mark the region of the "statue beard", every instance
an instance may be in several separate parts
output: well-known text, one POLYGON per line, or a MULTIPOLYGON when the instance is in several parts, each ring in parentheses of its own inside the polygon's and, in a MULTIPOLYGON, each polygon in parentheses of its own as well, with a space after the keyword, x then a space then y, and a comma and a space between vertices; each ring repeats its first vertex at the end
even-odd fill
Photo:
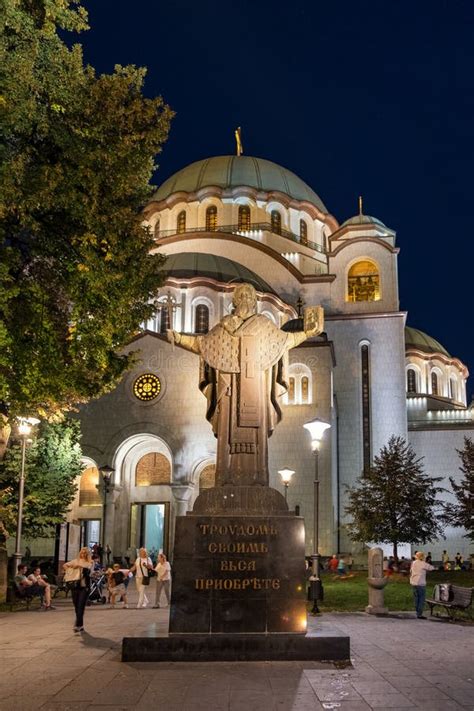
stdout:
POLYGON ((236 309, 235 314, 242 319, 245 320, 256 313, 256 309, 254 305, 250 306, 240 306, 236 309))

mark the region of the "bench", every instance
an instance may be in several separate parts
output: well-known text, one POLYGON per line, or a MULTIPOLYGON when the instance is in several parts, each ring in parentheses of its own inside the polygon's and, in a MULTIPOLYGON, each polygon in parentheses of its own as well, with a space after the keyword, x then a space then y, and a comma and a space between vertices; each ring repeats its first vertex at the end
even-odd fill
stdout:
POLYGON ((456 620, 456 611, 466 611, 470 608, 472 604, 474 588, 469 588, 453 585, 450 586, 450 591, 449 600, 440 600, 437 589, 440 586, 436 585, 433 591, 433 597, 426 600, 426 601, 430 608, 430 615, 433 615, 433 610, 435 606, 443 607, 447 610, 450 620, 456 620))
POLYGON ((36 596, 39 600, 41 605, 43 605, 43 595, 28 595, 27 590, 26 592, 20 591, 15 583, 10 584, 10 611, 12 611, 14 605, 19 603, 25 605, 27 611, 29 610, 31 603, 36 596))

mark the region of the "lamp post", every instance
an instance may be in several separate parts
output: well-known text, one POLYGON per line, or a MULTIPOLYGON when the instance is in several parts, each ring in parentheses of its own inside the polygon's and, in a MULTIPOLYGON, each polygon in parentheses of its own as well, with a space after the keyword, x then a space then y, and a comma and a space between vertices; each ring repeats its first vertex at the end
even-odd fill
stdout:
POLYGON ((107 465, 105 465, 99 469, 102 477, 103 503, 102 529, 102 533, 101 537, 102 541, 102 548, 105 550, 106 541, 105 538, 106 514, 107 506, 107 496, 110 490, 112 479, 115 469, 107 465))
POLYGON ((285 498, 286 504, 288 499, 288 488, 292 477, 295 473, 295 471, 288 468, 289 467, 285 467, 277 472, 280 475, 285 488, 285 498))
POLYGON ((311 594, 313 601, 313 607, 310 613, 315 614, 319 612, 317 601, 323 599, 323 587, 320 577, 319 554, 319 451, 323 435, 326 430, 330 428, 330 424, 318 418, 315 418, 303 426, 310 432, 312 448, 315 458, 314 500, 314 519, 313 542, 312 567, 312 574, 310 578, 311 586, 311 594))
POLYGON ((27 418, 19 418, 18 430, 21 440, 21 466, 19 484, 18 511, 15 550, 13 555, 14 565, 14 572, 15 576, 22 559, 21 548, 22 525, 23 513, 24 493, 25 473, 26 449, 27 439, 31 433, 32 427, 40 422, 38 419, 33 417, 27 418))

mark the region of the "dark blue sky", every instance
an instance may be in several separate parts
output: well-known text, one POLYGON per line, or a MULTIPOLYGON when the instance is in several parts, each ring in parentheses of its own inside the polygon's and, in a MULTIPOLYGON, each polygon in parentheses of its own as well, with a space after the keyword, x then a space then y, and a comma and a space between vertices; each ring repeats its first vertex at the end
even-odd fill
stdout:
POLYGON ((234 127, 242 125, 245 154, 267 158, 293 170, 313 187, 340 222, 357 212, 357 195, 364 195, 364 211, 381 219, 398 233, 401 308, 408 311, 408 324, 428 332, 474 371, 473 305, 471 276, 474 259, 472 212, 474 137, 474 5, 473 0, 425 0, 392 2, 372 0, 290 0, 219 0, 115 0, 111 2, 86 1, 92 29, 81 36, 86 59, 100 71, 111 71, 115 63, 148 66, 147 94, 161 94, 177 113, 154 180, 159 183, 182 166, 207 156, 234 153, 234 127))

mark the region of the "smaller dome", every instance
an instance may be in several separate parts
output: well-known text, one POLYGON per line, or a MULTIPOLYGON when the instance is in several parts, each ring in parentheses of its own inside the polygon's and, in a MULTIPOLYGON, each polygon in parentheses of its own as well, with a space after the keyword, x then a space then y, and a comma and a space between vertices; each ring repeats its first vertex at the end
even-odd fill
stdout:
POLYGON ((341 226, 342 227, 353 225, 366 225, 373 224, 388 229, 384 223, 375 217, 363 214, 359 214, 345 221, 341 226))
POLYGON ((162 270, 167 276, 182 279, 187 279, 201 276, 208 277, 223 283, 251 283, 257 291, 266 293, 275 294, 274 290, 260 277, 252 271, 244 266, 227 258, 205 253, 180 253, 168 256, 162 270))
POLYGON ((451 358, 450 354, 447 351, 439 342, 425 333, 417 329, 410 327, 405 327, 405 346, 406 350, 413 348, 428 353, 439 353, 451 358))

